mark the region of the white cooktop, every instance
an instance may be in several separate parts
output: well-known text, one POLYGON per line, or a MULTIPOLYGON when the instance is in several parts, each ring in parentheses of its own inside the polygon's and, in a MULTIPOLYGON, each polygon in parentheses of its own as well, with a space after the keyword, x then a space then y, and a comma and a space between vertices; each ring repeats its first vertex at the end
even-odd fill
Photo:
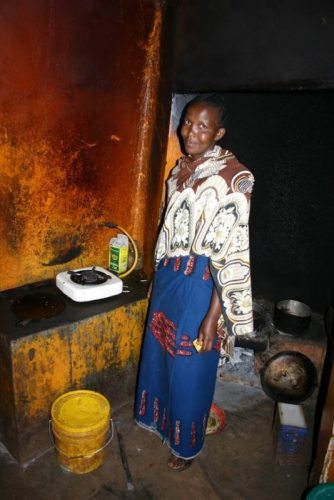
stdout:
POLYGON ((122 293, 123 287, 123 283, 121 279, 102 267, 94 266, 85 268, 77 269, 73 271, 66 271, 59 273, 56 277, 56 286, 66 295, 76 302, 84 302, 102 299, 122 293), (109 277, 105 282, 96 284, 85 284, 75 283, 71 278, 71 273, 79 273, 83 271, 95 270, 108 276, 109 277))

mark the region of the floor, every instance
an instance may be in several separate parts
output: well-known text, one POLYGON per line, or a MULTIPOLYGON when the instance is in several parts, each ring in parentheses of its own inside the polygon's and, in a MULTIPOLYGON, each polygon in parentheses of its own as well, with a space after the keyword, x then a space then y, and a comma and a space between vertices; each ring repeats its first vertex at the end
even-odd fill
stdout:
POLYGON ((101 467, 90 473, 82 475, 74 474, 62 469, 52 448, 41 457, 23 468, 16 464, 4 449, 0 450, 0 499, 5 500, 46 500, 153 499, 162 500, 166 499, 247 500, 300 500, 307 485, 308 466, 314 405, 314 397, 302 404, 309 429, 309 438, 300 463, 296 465, 278 465, 275 455, 276 443, 272 430, 274 403, 263 393, 257 376, 253 373, 246 381, 235 366, 226 371, 223 366, 219 371, 214 401, 224 410, 226 417, 226 426, 220 433, 208 436, 202 453, 188 470, 181 473, 172 472, 165 466, 169 453, 156 436, 136 426, 133 421, 133 401, 128 401, 113 411, 113 417, 116 422, 128 463, 132 480, 128 484, 120 455, 119 441, 116 434, 106 450, 105 458, 101 467))

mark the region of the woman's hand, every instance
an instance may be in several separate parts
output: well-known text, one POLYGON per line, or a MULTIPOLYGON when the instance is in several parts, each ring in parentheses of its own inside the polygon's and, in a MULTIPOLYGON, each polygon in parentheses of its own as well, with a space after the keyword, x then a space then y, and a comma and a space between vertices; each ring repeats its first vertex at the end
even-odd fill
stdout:
POLYGON ((204 319, 200 327, 199 332, 198 338, 202 345, 200 353, 207 352, 211 350, 217 333, 217 322, 208 315, 204 319))
POLYGON ((201 324, 199 331, 198 339, 202 344, 201 350, 199 352, 201 353, 210 351, 212 349, 213 343, 217 334, 217 325, 221 312, 221 307, 219 299, 218 294, 215 288, 214 289, 212 295, 209 311, 208 312, 201 324))

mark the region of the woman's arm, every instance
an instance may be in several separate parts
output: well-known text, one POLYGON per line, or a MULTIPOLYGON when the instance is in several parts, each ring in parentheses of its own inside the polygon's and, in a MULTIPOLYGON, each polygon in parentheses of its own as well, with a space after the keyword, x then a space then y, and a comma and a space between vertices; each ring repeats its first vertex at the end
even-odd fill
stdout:
POLYGON ((221 314, 221 306, 216 288, 214 287, 211 299, 210 307, 208 312, 201 324, 198 337, 199 341, 203 343, 200 352, 207 352, 211 350, 214 341, 217 333, 217 326, 218 320, 221 314))
MULTIPOLYGON (((226 214, 226 237, 218 251, 210 259, 210 271, 218 292, 225 324, 228 335, 234 337, 251 333, 253 328, 251 281, 249 250, 248 224, 250 203, 250 195, 251 185, 249 185, 246 193, 236 191, 224 197, 224 207, 218 210, 216 217, 221 218, 226 214)), ((215 249, 220 242, 218 239, 215 243, 215 249)), ((248 182, 251 183, 251 177, 248 182)))

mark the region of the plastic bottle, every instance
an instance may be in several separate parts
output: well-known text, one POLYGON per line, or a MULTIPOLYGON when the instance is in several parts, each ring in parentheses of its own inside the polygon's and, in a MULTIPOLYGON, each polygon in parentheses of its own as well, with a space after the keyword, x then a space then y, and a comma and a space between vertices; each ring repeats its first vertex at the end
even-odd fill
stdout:
POLYGON ((122 273, 127 270, 128 262, 128 252, 129 244, 128 237, 123 234, 118 234, 117 237, 110 238, 109 247, 109 271, 117 273, 122 273))

